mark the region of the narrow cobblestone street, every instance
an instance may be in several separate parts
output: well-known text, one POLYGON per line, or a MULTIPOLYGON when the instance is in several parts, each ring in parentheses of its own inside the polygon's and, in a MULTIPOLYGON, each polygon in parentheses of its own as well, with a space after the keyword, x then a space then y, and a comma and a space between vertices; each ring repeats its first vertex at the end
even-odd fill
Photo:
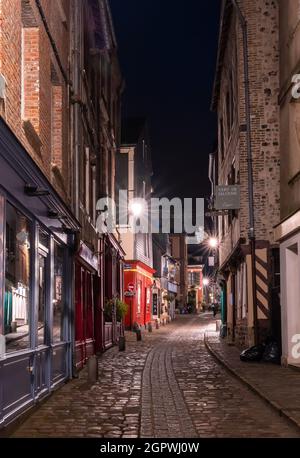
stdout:
POLYGON ((99 380, 95 385, 88 384, 86 370, 81 373, 79 379, 71 381, 55 393, 14 432, 13 437, 92 437, 119 438, 154 437, 185 438, 208 437, 300 437, 300 432, 277 414, 266 404, 219 365, 206 349, 204 343, 204 333, 206 329, 213 326, 212 317, 203 315, 202 317, 179 317, 175 322, 152 333, 144 333, 142 342, 136 342, 134 334, 128 334, 126 352, 121 353, 115 347, 99 359, 99 380))

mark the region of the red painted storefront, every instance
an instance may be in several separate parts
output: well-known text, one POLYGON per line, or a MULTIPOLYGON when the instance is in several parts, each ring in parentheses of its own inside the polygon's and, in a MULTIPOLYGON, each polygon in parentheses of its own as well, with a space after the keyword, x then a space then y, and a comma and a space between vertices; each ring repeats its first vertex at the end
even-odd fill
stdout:
POLYGON ((89 357, 94 354, 102 352, 118 342, 119 337, 122 333, 122 324, 117 322, 115 316, 112 322, 105 322, 104 313, 104 304, 106 299, 123 298, 123 267, 124 253, 118 242, 113 235, 107 235, 99 240, 99 249, 97 254, 93 253, 85 244, 81 243, 80 249, 76 257, 75 266, 75 364, 77 369, 81 369, 86 363, 89 357))
POLYGON ((125 301, 128 306, 128 312, 125 318, 125 327, 128 329, 132 328, 133 324, 137 323, 141 326, 147 325, 152 319, 152 299, 153 277, 155 270, 139 261, 126 261, 124 272, 124 291, 125 301))
POLYGON ((75 360, 76 368, 81 369, 84 365, 89 357, 95 353, 95 323, 99 321, 98 313, 102 313, 100 301, 101 297, 100 277, 98 274, 99 265, 98 264, 98 258, 94 256, 86 245, 82 243, 75 262, 75 351, 75 360))

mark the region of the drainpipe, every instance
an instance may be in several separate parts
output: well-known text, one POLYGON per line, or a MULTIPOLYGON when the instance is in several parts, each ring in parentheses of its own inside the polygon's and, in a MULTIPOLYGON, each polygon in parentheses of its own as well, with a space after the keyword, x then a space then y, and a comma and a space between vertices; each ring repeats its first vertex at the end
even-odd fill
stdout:
MULTIPOLYGON (((80 70, 81 32, 81 2, 73 1, 74 9, 74 18, 72 35, 73 47, 73 79, 74 83, 73 86, 75 98, 78 98, 80 94, 80 70)), ((81 106, 77 103, 73 103, 73 113, 74 125, 73 130, 74 162, 73 171, 74 169, 73 178, 73 206, 76 218, 79 219, 79 166, 80 144, 80 114, 81 106)))
POLYGON ((257 309, 256 269, 255 250, 256 245, 255 236, 254 200, 253 173, 252 141, 251 138, 251 109, 250 98, 249 75, 249 63, 248 40, 248 29, 247 22, 236 0, 231 0, 232 4, 236 11, 239 22, 241 26, 243 38, 243 52, 245 85, 245 111, 247 131, 246 139, 247 141, 247 152, 248 174, 248 193, 249 215, 249 232, 248 236, 251 250, 252 292, 253 298, 253 310, 254 332, 254 341, 256 346, 259 340, 259 333, 257 309))
POLYGON ((72 82, 70 81, 66 72, 62 64, 56 44, 50 31, 50 29, 45 15, 40 0, 35 0, 35 3, 40 15, 42 21, 46 32, 48 37, 54 54, 58 65, 60 69, 66 85, 72 86, 72 82))

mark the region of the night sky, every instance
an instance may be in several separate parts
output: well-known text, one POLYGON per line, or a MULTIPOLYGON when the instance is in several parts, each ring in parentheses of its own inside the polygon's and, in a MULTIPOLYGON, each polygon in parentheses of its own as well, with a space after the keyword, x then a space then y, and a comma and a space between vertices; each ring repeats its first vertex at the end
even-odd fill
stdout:
POLYGON ((154 172, 153 183, 155 192, 166 197, 205 197, 209 194, 208 169, 208 156, 216 143, 216 130, 215 115, 210 112, 210 105, 216 60, 219 20, 220 0, 130 0, 110 0, 119 51, 122 72, 126 83, 126 88, 123 101, 123 116, 146 116, 150 123, 153 166, 154 172))

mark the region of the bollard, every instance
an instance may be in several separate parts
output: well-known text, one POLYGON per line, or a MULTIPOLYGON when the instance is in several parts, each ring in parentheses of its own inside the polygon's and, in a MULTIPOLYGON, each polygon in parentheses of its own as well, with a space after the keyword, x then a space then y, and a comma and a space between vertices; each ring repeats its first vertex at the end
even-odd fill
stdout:
POLYGON ((148 324, 148 332, 151 333, 152 333, 153 329, 152 324, 150 321, 148 324))
POLYGON ((126 341, 125 336, 120 336, 119 339, 119 351, 125 351, 126 349, 126 341))
POLYGON ((156 329, 159 329, 159 323, 157 319, 156 322, 156 329))
POLYGON ((142 340, 142 336, 141 331, 139 328, 137 331, 136 329, 136 335, 137 341, 141 341, 142 340))
POLYGON ((94 355, 88 359, 88 381, 92 383, 95 383, 98 379, 98 358, 94 355))

